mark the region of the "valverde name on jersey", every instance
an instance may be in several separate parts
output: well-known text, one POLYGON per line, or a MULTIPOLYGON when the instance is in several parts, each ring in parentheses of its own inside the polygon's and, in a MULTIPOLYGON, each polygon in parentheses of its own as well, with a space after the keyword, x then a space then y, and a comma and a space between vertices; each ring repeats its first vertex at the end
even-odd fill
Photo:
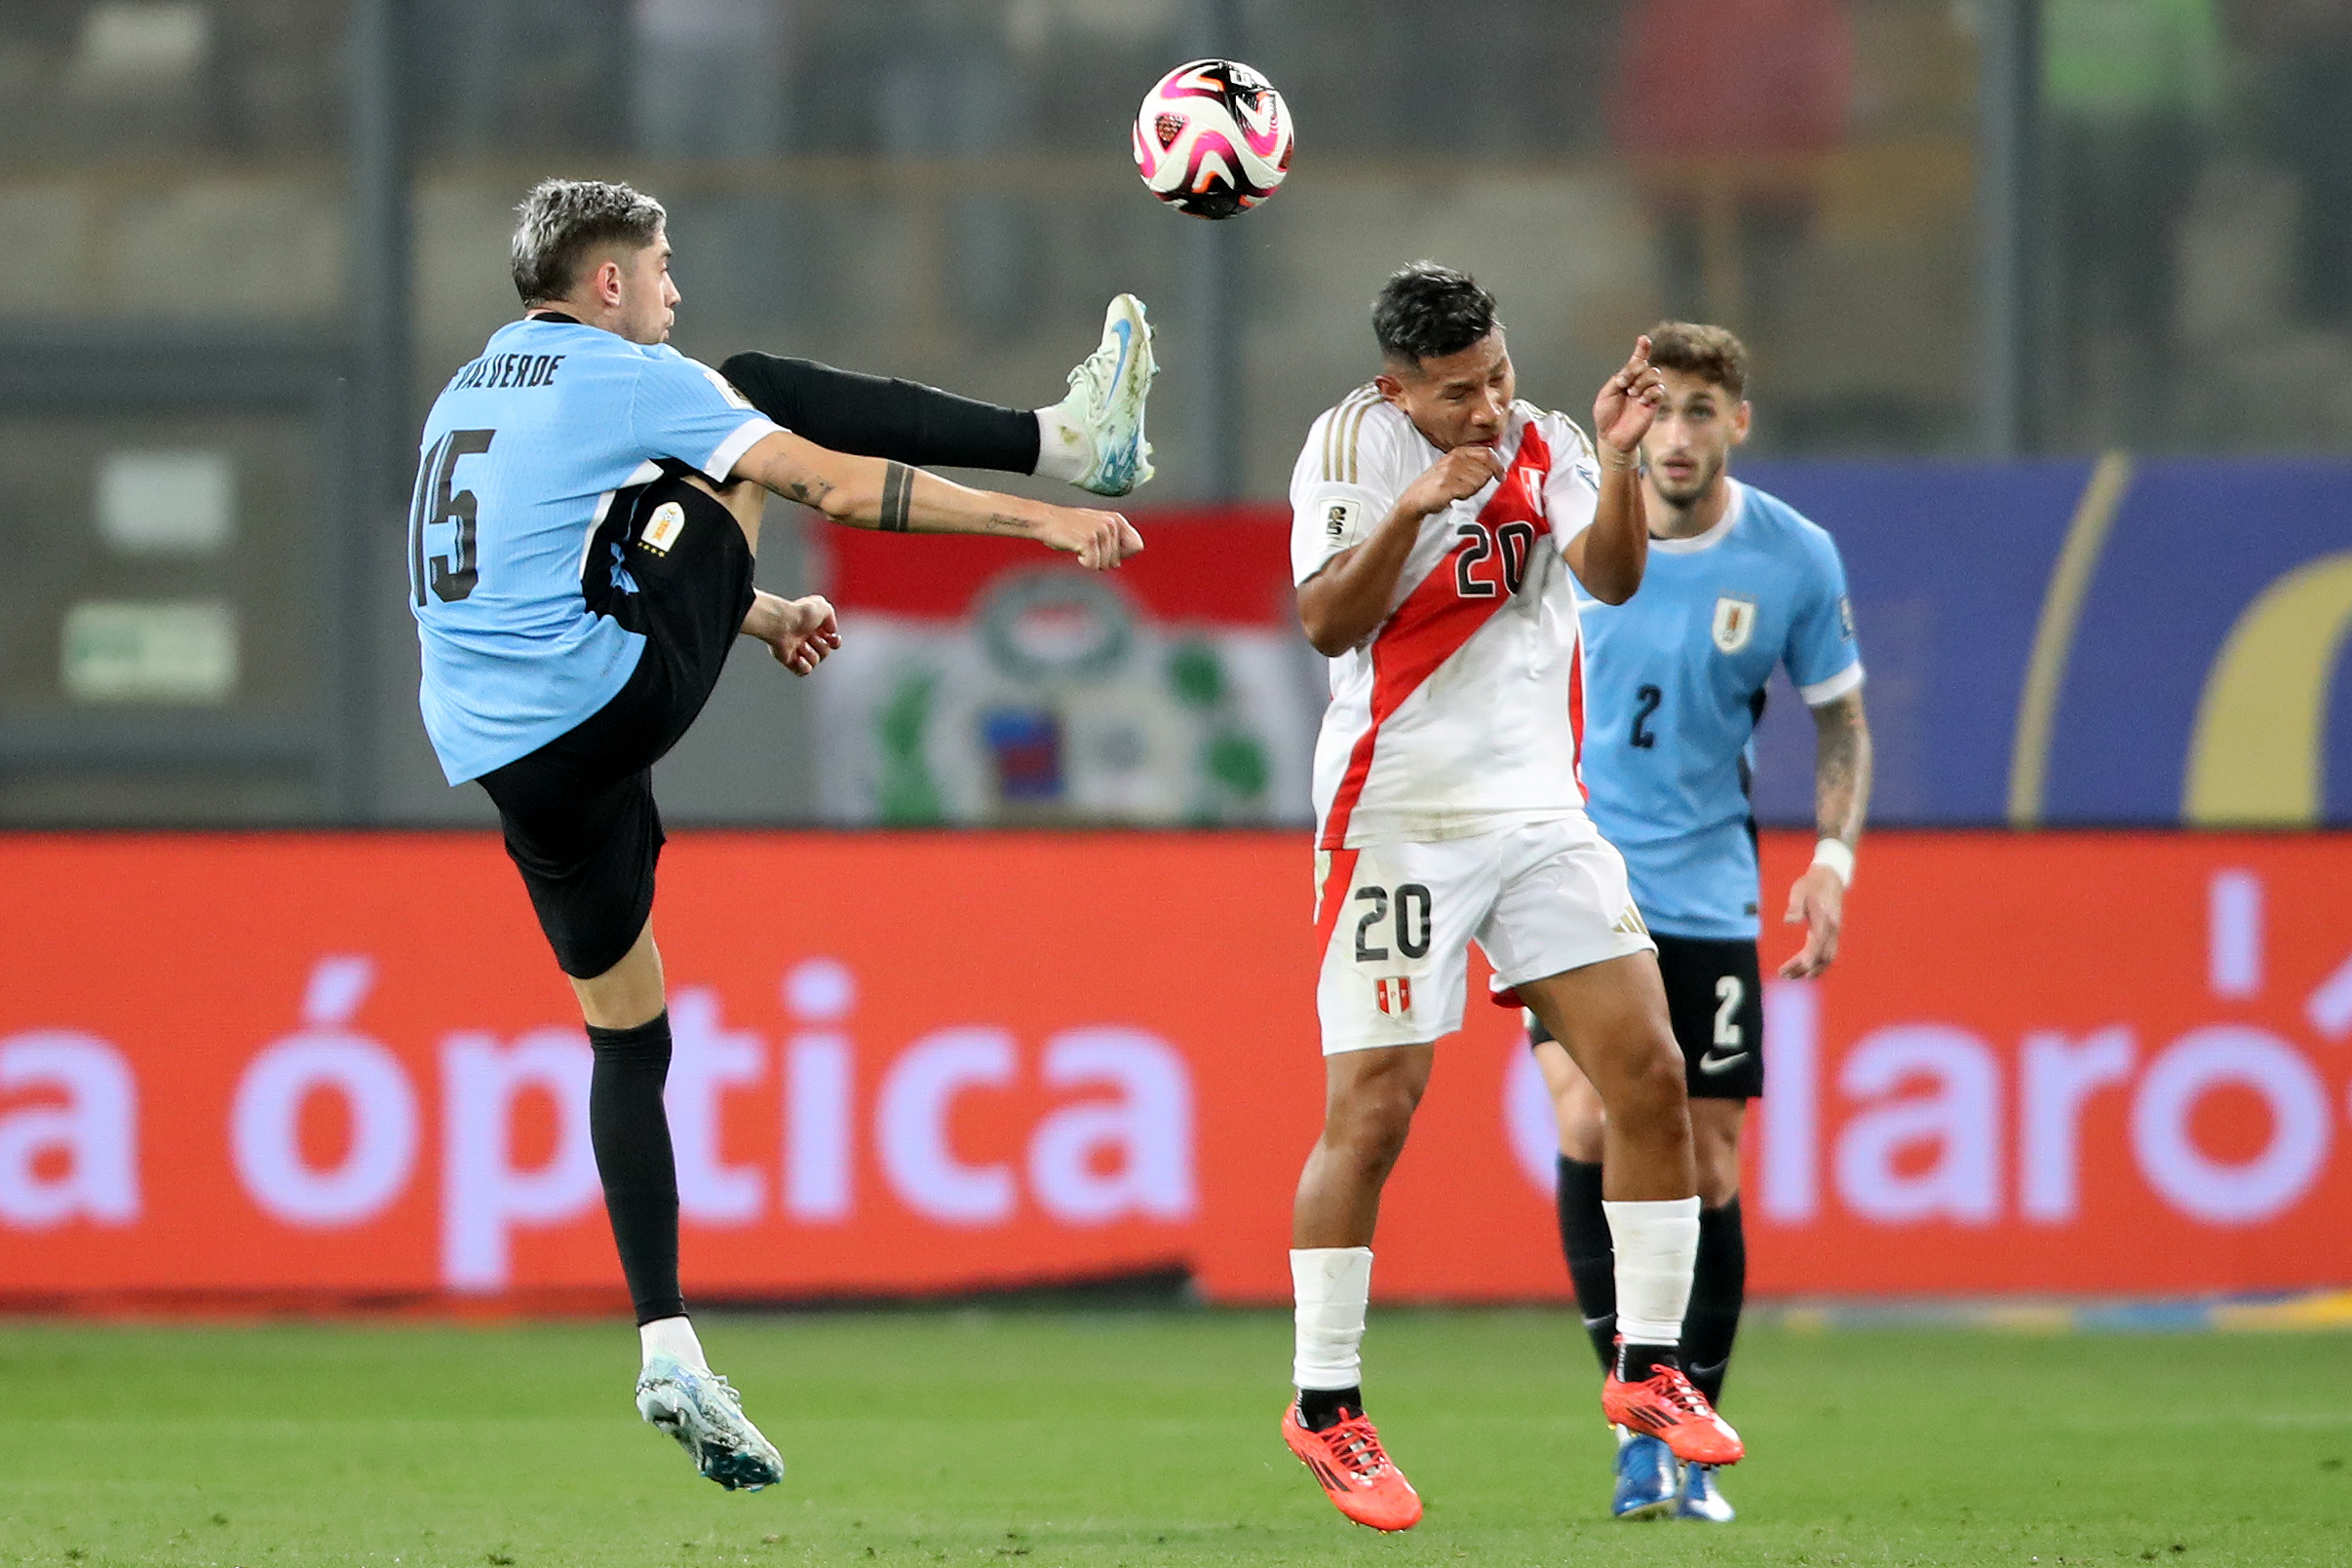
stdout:
POLYGON ((1749 833, 1752 741, 1766 683, 1776 666, 1785 667, 1804 702, 1819 707, 1859 687, 1864 677, 1841 561, 1831 536, 1776 498, 1733 480, 1732 502, 1716 526, 1694 538, 1652 541, 1641 590, 1623 605, 1585 604, 1584 624, 1592 726, 1583 758, 1590 813, 1627 860, 1637 903, 1654 931, 1728 940, 1759 933, 1756 860, 1749 833))
POLYGON ((658 459, 681 462, 722 481, 752 443, 778 429, 708 367, 664 345, 640 345, 564 317, 509 323, 451 380, 434 405, 423 434, 408 537, 411 608, 418 624, 422 666, 419 708, 446 778, 457 784, 521 757, 593 714, 622 689, 641 653, 643 638, 588 607, 588 578, 609 566, 589 556, 618 492, 659 477, 658 459))
MULTIPOLYGON (((1572 421, 1518 403, 1499 450, 1505 477, 1421 523, 1383 622, 1365 642, 1331 660, 1331 700, 1319 737, 1314 770, 1320 847, 1333 848, 1463 837, 1533 818, 1576 813, 1583 804, 1576 774, 1583 703, 1575 593, 1562 551, 1592 521, 1599 500, 1599 465, 1587 439, 1572 421)), ((1444 454, 1368 385, 1317 419, 1294 469, 1292 487, 1293 581, 1303 582, 1387 516, 1406 488, 1444 454)))

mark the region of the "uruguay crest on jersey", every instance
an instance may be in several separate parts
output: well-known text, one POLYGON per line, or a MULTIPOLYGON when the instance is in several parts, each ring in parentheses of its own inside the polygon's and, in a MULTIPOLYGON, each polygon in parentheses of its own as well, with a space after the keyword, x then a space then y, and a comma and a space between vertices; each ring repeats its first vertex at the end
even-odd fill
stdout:
POLYGON ((1712 634, 1715 646, 1723 654, 1736 654, 1748 645, 1755 627, 1757 606, 1753 598, 1725 594, 1717 597, 1714 608, 1712 634))

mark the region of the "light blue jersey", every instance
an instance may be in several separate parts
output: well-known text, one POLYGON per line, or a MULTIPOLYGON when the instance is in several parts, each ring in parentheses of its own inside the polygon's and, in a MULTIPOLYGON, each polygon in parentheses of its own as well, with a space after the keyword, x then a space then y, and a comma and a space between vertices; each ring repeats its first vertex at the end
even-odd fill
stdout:
POLYGON ((592 715, 623 688, 640 657, 644 637, 589 609, 585 586, 590 546, 618 490, 658 478, 655 459, 674 459, 722 481, 752 444, 776 430, 714 372, 666 346, 646 346, 566 319, 521 320, 500 329, 438 398, 424 429, 408 533, 410 598, 422 650, 421 707, 425 727, 450 784, 476 778, 539 748, 592 715))
POLYGON ((1751 832, 1748 783, 1752 737, 1774 665, 1785 665, 1805 702, 1818 707, 1857 687, 1864 678, 1841 562, 1831 535, 1777 499, 1732 480, 1732 499, 1721 521, 1702 536, 1651 541, 1642 586, 1623 606, 1582 603, 1589 699, 1583 768, 1592 818, 1626 859, 1636 902, 1653 931, 1691 937, 1732 939, 1758 936, 1758 869, 1751 832))

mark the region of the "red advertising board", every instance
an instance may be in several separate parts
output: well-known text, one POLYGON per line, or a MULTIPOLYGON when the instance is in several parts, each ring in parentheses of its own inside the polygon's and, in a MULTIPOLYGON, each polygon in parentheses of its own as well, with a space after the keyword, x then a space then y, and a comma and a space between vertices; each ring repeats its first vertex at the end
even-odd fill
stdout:
MULTIPOLYGON (((677 835, 665 855, 660 923, 678 1048, 668 1097, 680 1165, 688 1291, 704 1300, 929 1291, 1184 1265, 1214 1300, 1281 1300, 1290 1191, 1319 1118, 1308 853, 1301 834, 698 834, 677 835)), ((0 1298, 14 1302, 620 1299, 584 1127, 588 1054, 569 1000, 494 837, 425 834, 0 838, 0 1298)), ((1826 981, 1769 987, 1768 1084, 1747 1185, 1754 1287, 1764 1292, 2205 1292, 2351 1282, 2352 840, 2323 837, 1877 834, 1868 846, 1845 955, 1826 981)), ((1546 1112, 1507 1013, 1481 1006, 1449 1043, 1382 1216, 1379 1289, 1384 1298, 1525 1299, 1565 1294, 1551 1231, 1546 1112)), ((1767 837, 1767 884, 1783 888, 1806 845, 1767 837)))

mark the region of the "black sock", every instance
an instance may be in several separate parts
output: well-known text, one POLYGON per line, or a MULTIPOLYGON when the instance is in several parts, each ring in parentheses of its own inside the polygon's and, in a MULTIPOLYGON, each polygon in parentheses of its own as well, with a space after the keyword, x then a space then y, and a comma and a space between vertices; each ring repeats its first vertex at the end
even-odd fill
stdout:
POLYGON ((1684 1319, 1682 1341, 1683 1359, 1691 1380, 1712 1403, 1718 1403, 1744 1303, 1745 1266, 1744 1232, 1737 1197, 1724 1206, 1703 1210, 1690 1303, 1684 1319))
POLYGON ((1584 1323, 1604 1371, 1613 1365, 1616 1315, 1613 1245, 1602 1204, 1602 1166, 1570 1159, 1560 1155, 1557 1166, 1557 1205, 1561 1241, 1584 1323))
POLYGON ((1034 473, 1040 452, 1040 431, 1035 413, 983 402, 912 382, 842 370, 814 362, 747 351, 723 362, 720 373, 761 412, 794 434, 837 452, 887 458, 918 466, 952 466, 1024 474, 1034 473))
POLYGON ((672 1052, 670 1022, 666 1012, 646 1023, 626 1030, 586 1026, 595 1054, 589 1106, 592 1143, 615 1243, 639 1324, 684 1313, 678 1275, 678 1199, 672 1144, 664 1108, 663 1089, 672 1052))
POLYGON ((1614 1347, 1614 1375, 1626 1382, 1643 1382, 1659 1367, 1679 1367, 1677 1347, 1671 1345, 1654 1345, 1623 1342, 1614 1347))
POLYGON ((1352 1414, 1361 1414, 1363 1407, 1361 1387, 1352 1387, 1334 1390, 1299 1390, 1298 1406, 1301 1424, 1311 1431, 1320 1432, 1328 1430, 1352 1414))

